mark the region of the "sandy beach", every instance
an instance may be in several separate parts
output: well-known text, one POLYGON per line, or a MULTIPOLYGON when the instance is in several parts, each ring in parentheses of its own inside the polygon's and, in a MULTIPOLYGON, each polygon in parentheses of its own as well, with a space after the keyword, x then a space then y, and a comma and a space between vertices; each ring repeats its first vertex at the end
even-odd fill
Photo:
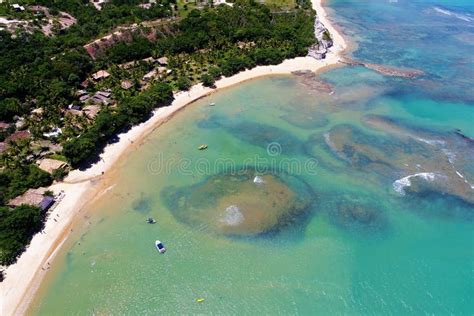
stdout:
POLYGON ((63 183, 54 184, 49 188, 56 193, 63 190, 66 196, 50 213, 43 232, 39 233, 32 239, 31 243, 15 264, 8 267, 5 271, 5 280, 0 284, 1 300, 1 315, 19 315, 24 314, 31 299, 39 287, 51 261, 73 227, 74 220, 80 213, 86 203, 90 202, 102 192, 105 187, 104 183, 117 160, 129 150, 136 148, 147 135, 171 118, 177 112, 194 101, 223 88, 229 87, 242 82, 264 76, 288 74, 297 71, 303 71, 308 70, 316 72, 338 64, 340 53, 347 48, 347 44, 342 36, 330 23, 322 6, 322 0, 312 0, 314 8, 317 12, 321 21, 330 32, 333 38, 334 44, 325 60, 316 60, 310 57, 298 57, 274 66, 260 66, 217 81, 214 89, 204 87, 200 84, 193 86, 189 91, 177 93, 173 102, 170 106, 157 109, 149 120, 132 128, 126 133, 119 135, 119 141, 106 147, 98 162, 86 170, 75 170, 70 173, 63 183))

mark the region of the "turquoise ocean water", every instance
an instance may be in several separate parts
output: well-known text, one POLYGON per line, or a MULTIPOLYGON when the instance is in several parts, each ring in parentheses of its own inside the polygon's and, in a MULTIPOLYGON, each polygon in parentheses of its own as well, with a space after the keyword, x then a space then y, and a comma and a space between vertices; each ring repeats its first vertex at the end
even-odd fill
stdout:
POLYGON ((154 132, 139 148, 128 155, 117 167, 117 182, 85 214, 55 260, 45 281, 29 310, 30 314, 48 315, 171 314, 287 314, 408 315, 439 314, 472 315, 474 311, 474 142, 474 60, 474 7, 470 1, 377 1, 329 0, 333 18, 358 45, 352 57, 370 62, 423 70, 426 74, 414 80, 386 77, 362 67, 338 68, 320 75, 278 76, 251 81, 217 93, 194 104, 154 132), (169 248, 166 254, 160 256, 153 246, 158 238, 169 248), (145 223, 147 217, 154 217, 158 222, 152 226, 145 223), (198 151, 199 144, 208 144, 208 150, 198 151))

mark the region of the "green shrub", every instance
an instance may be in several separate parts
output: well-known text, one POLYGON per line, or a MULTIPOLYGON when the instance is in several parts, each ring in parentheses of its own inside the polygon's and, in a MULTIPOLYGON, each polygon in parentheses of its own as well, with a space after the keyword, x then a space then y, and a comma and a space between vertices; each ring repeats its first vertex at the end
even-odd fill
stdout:
POLYGON ((184 76, 180 76, 177 80, 177 85, 178 89, 184 91, 188 90, 191 86, 191 82, 188 78, 184 76))
POLYGON ((215 83, 215 81, 213 77, 211 75, 207 74, 203 74, 201 78, 202 81, 204 86, 209 87, 214 87, 215 83))
POLYGON ((9 265, 15 262, 17 258, 24 250, 31 240, 32 237, 38 232, 42 230, 44 226, 45 214, 41 212, 39 208, 27 205, 22 205, 12 209, 5 207, 0 207, 0 265, 9 265))

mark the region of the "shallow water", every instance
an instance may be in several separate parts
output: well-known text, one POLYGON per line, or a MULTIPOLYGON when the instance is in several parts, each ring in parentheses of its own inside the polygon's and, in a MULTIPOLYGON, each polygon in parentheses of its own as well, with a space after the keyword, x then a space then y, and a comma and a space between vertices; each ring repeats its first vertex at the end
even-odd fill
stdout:
POLYGON ((351 28, 360 45, 354 56, 368 61, 422 69, 430 75, 414 80, 389 78, 361 67, 346 67, 330 71, 314 79, 300 76, 270 77, 245 83, 217 93, 192 105, 156 131, 117 167, 117 184, 91 207, 56 259, 39 294, 31 306, 30 313, 44 315, 83 314, 180 314, 186 313, 245 314, 426 314, 474 314, 474 206, 469 185, 474 184, 474 145, 468 137, 474 137, 472 92, 462 81, 473 84, 467 64, 436 65, 440 57, 453 61, 457 52, 471 51, 472 25, 461 19, 432 13, 433 5, 464 14, 473 14, 468 2, 394 2, 337 0, 329 3, 341 14, 335 17, 345 28, 351 28), (414 34, 427 41, 418 45, 402 40, 390 26, 403 30, 409 36, 414 34), (436 33, 448 36, 447 45, 436 54, 426 48, 437 45, 436 33), (153 247, 156 239, 163 241, 169 250, 160 256, 153 247), (332 88, 322 91, 310 80, 323 80, 332 88), (418 24, 405 16, 409 13, 423 20, 418 24), (406 178, 414 174, 435 174, 440 176, 412 176, 407 186, 406 178), (149 216, 158 222, 153 225, 144 223, 149 216), (208 150, 197 150, 199 144, 208 144, 208 150), (453 28, 462 40, 451 38, 453 28), (377 47, 377 56, 368 52, 371 47, 377 47), (403 183, 403 195, 397 188, 396 183, 403 183), (196 298, 206 298, 205 302, 197 303, 196 298), (444 86, 434 91, 432 84, 444 86))

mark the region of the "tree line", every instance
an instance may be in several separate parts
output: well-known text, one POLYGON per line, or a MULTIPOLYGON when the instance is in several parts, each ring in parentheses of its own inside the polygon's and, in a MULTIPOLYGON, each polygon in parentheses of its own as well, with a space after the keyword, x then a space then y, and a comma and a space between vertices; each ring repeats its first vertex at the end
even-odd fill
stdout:
MULTIPOLYGON (((240 71, 260 65, 278 64, 287 58, 306 55, 308 47, 314 42, 314 11, 300 8, 291 14, 275 15, 265 5, 249 0, 242 0, 234 3, 233 7, 222 5, 213 9, 193 10, 176 26, 176 34, 159 39, 155 44, 138 37, 131 43, 122 43, 108 50, 102 62, 111 64, 130 61, 151 56, 157 57, 165 55, 172 56, 182 53, 194 54, 204 49, 211 50, 215 57, 210 61, 212 66, 208 72, 202 74, 201 79, 205 85, 210 86, 221 76, 230 76, 240 71), (250 44, 246 49, 239 48, 239 43, 250 44)), ((74 167, 96 156, 103 148, 111 136, 147 118, 155 107, 167 105, 172 101, 170 84, 163 82, 155 85, 148 91, 121 101, 117 110, 102 110, 93 126, 78 138, 71 139, 65 144, 63 153, 74 167), (160 97, 157 89, 166 94, 160 97)), ((192 82, 184 75, 177 78, 176 87, 181 90, 187 90, 192 82)))

